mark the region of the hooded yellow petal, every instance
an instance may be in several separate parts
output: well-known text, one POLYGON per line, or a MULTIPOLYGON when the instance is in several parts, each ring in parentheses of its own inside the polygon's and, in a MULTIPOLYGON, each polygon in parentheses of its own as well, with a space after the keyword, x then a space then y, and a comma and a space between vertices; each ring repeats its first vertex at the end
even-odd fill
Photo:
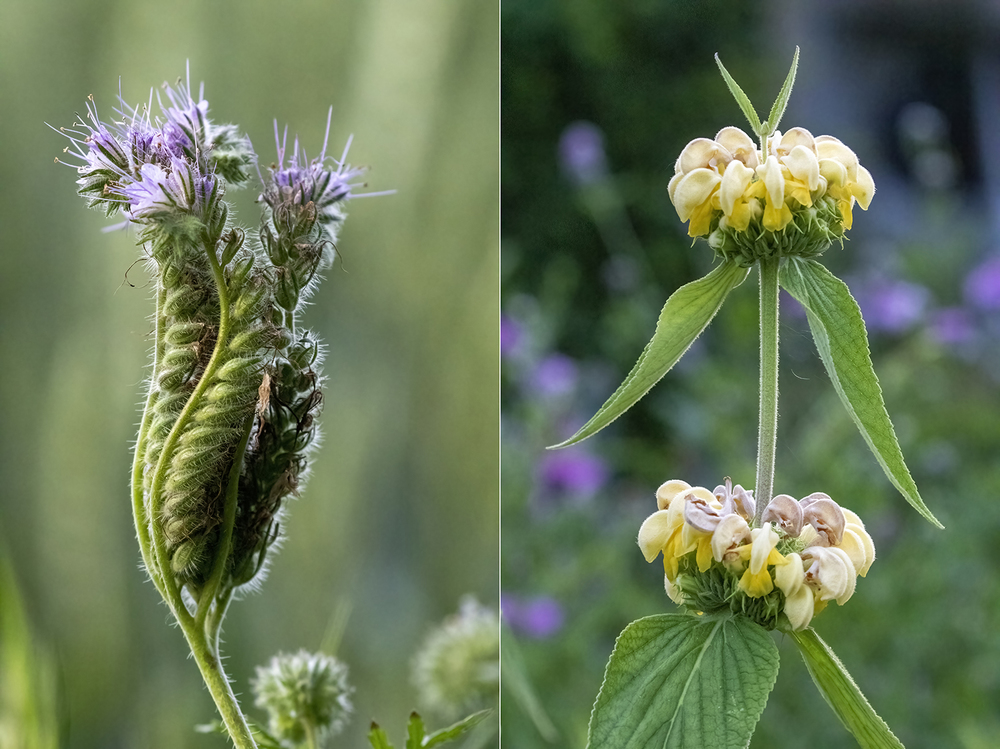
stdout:
POLYGON ((813 618, 815 605, 812 590, 806 586, 800 586, 791 596, 786 596, 784 612, 793 630, 803 630, 813 618))
POLYGON ((643 523, 639 530, 637 542, 647 562, 654 561, 658 554, 665 549, 674 527, 671 523, 670 512, 661 509, 649 516, 643 523))
POLYGON ((686 174, 700 168, 708 168, 728 164, 732 159, 732 155, 723 147, 714 141, 706 138, 698 138, 688 143, 682 151, 675 165, 675 171, 686 174))
POLYGON ((673 202, 681 221, 688 221, 698 209, 709 203, 712 196, 719 186, 722 178, 716 171, 705 168, 699 168, 686 174, 676 186, 673 197, 673 202))
POLYGON ((663 510, 668 509, 673 499, 691 488, 689 484, 682 480, 669 480, 661 485, 656 492, 656 496, 658 509, 663 510))

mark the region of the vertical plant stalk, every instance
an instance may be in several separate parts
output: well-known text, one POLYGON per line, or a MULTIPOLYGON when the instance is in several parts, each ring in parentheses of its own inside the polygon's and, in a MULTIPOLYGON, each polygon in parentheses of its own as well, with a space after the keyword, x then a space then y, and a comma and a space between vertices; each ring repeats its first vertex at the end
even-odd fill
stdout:
MULTIPOLYGON (((205 240, 205 248, 218 291, 220 307, 219 331, 214 351, 199 382, 171 430, 155 468, 148 507, 144 501, 141 462, 150 421, 150 413, 156 399, 155 392, 150 393, 136 445, 136 457, 133 469, 133 507, 137 532, 144 562, 154 582, 179 623, 210 694, 237 749, 258 749, 223 668, 219 651, 219 638, 222 621, 232 594, 232 590, 220 590, 231 543, 236 511, 239 477, 253 422, 252 416, 245 423, 241 440, 237 446, 228 478, 221 536, 222 551, 218 554, 212 574, 197 603, 196 613, 192 614, 182 596, 182 588, 170 573, 170 564, 165 539, 157 521, 163 506, 163 487, 168 467, 182 431, 208 386, 230 337, 230 299, 223 270, 214 251, 215 242, 205 240)), ((157 296, 157 324, 153 374, 154 382, 163 347, 163 285, 157 296)))
POLYGON ((756 507, 754 525, 760 527, 764 510, 772 498, 776 447, 778 400, 778 350, 779 328, 778 322, 779 302, 778 272, 780 259, 773 257, 759 261, 760 281, 759 288, 760 354, 759 419, 758 446, 755 492, 756 507))

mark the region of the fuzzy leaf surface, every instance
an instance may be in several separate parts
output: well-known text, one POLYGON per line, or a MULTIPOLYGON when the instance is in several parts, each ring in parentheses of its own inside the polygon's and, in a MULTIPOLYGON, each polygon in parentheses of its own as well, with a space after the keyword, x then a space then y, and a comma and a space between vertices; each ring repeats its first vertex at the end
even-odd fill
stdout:
POLYGON ((606 670, 605 678, 591 716, 588 749, 744 749, 749 742, 777 676, 780 657, 768 631, 744 617, 698 617, 688 614, 662 614, 634 621, 620 634, 606 670))
POLYGON ((769 115, 768 120, 764 123, 765 133, 769 135, 775 132, 787 106, 795 80, 799 57, 799 49, 797 45, 796 48, 790 70, 778 95, 773 105, 769 115))
POLYGON ((805 307, 810 328, 822 361, 841 400, 888 478, 910 504, 926 519, 938 527, 944 528, 926 506, 905 463, 894 429, 886 409, 880 385, 872 364, 865 326, 859 307, 845 284, 817 261, 789 257, 781 269, 780 284, 805 307))
POLYGON ((727 261, 702 278, 680 287, 667 300, 660 314, 654 334, 631 371, 620 386, 591 419, 573 437, 553 447, 559 448, 571 445, 591 436, 612 422, 633 405, 674 366, 713 318, 729 293, 745 279, 749 270, 727 261))
POLYGON ((801 655, 814 682, 827 702, 863 749, 904 749, 902 744, 873 709, 841 662, 829 647, 811 627, 802 631, 790 633, 801 655))
POLYGON ((749 98, 725 68, 718 54, 715 54, 715 60, 727 86, 751 126, 754 133, 758 135, 762 134, 762 125, 758 115, 749 98))

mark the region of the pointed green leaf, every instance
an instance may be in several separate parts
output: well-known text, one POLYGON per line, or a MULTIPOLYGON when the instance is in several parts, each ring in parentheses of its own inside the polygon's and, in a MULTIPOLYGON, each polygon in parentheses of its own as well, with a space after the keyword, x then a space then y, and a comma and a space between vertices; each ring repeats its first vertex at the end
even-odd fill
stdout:
POLYGON ((530 681, 525 663, 515 636, 505 624, 501 628, 501 683, 504 690, 512 695, 514 700, 528 715, 538 731, 547 742, 554 743, 558 740, 559 734, 545 710, 530 681))
POLYGON ((762 134, 762 125, 758 115, 748 97, 728 72, 722 63, 718 54, 716 54, 715 59, 722 75, 731 93, 749 122, 754 133, 758 135, 762 134))
POLYGON ((778 652, 767 630, 743 617, 698 617, 688 614, 665 614, 644 618, 630 624, 619 637, 607 667, 604 681, 591 716, 588 749, 746 749, 776 679, 779 662, 778 652))
POLYGON ((839 659, 811 627, 802 631, 790 633, 804 660, 810 675, 824 698, 863 749, 904 749, 902 744, 873 709, 839 659))
POLYGON ((407 728, 407 738, 405 746, 406 749, 421 749, 426 734, 424 723, 420 715, 415 711, 411 712, 407 728))
POLYGON ((460 737, 477 725, 493 712, 490 710, 483 710, 472 714, 460 721, 448 727, 435 732, 427 737, 423 746, 427 748, 433 747, 451 741, 460 737))
POLYGON ((799 49, 797 45, 796 48, 790 70, 782 87, 773 105, 768 118, 764 125, 766 135, 770 135, 776 130, 785 110, 794 84, 799 57, 799 49))
POLYGON ((939 528, 944 528, 923 502, 906 465, 883 399, 881 389, 871 361, 866 331, 859 307, 845 284, 817 261, 790 257, 781 269, 780 284, 803 305, 819 354, 839 396, 888 478, 910 504, 924 517, 939 528))
POLYGON ((609 424, 634 404, 673 367, 715 315, 730 291, 746 278, 749 270, 727 261, 702 278, 683 286, 673 293, 663 307, 653 336, 625 381, 589 421, 573 437, 553 447, 558 448, 569 446, 594 434, 609 424))
POLYGON ((371 724, 369 733, 367 737, 373 749, 393 749, 393 745, 391 744, 385 731, 378 724, 373 721, 371 724))

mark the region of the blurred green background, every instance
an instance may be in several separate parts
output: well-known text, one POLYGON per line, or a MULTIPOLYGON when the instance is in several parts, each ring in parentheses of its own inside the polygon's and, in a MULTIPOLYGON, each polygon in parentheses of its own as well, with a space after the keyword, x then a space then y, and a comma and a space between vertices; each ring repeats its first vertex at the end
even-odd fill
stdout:
MULTIPOLYGON (((847 281, 862 306, 887 406, 922 496, 948 529, 938 532, 909 508, 885 478, 835 394, 816 354, 803 314, 784 296, 782 315, 781 415, 775 490, 801 497, 820 489, 864 517, 879 558, 846 607, 830 607, 813 622, 906 747, 1000 747, 1000 270, 1000 14, 995 3, 843 0, 836 3, 716 0, 693 3, 506 0, 501 14, 502 95, 502 609, 516 639, 522 667, 559 737, 545 741, 545 722, 516 699, 502 703, 505 748, 584 747, 588 719, 614 639, 629 621, 676 608, 664 594, 661 568, 645 563, 634 542, 640 525, 655 509, 655 488, 672 477, 712 488, 725 478, 753 487, 757 427, 757 313, 755 273, 732 294, 706 333, 644 400, 600 435, 567 451, 545 452, 585 423, 626 375, 651 335, 662 303, 679 286, 708 272, 714 258, 704 242, 692 242, 666 195, 675 160, 686 143, 730 125, 748 128, 714 65, 715 52, 765 116, 800 44, 798 82, 781 125, 839 137, 856 151, 879 189, 867 214, 856 210, 849 242, 824 254, 823 262, 847 281)), ((816 692, 792 643, 776 636, 783 666, 751 748, 850 747, 856 745, 816 692)))
MULTIPOLYGON (((291 509, 287 538, 262 592, 232 606, 224 631, 227 666, 246 704, 253 669, 279 650, 319 649, 337 610, 350 612, 339 651, 357 688, 355 721, 338 745, 359 747, 373 717, 397 737, 417 698, 409 682, 410 658, 426 634, 470 592, 492 607, 497 603, 497 435, 498 23, 496 3, 425 0, 261 2, 5 0, 0 6, 0 270, 0 612, 5 634, 0 711, 28 698, 25 679, 32 674, 42 696, 35 704, 56 721, 62 748, 222 747, 222 737, 195 735, 193 725, 214 719, 214 707, 162 603, 139 569, 126 481, 151 339, 149 280, 130 235, 100 232, 107 222, 75 196, 75 171, 52 163, 67 142, 43 124, 69 125, 90 93, 108 118, 120 89, 128 102, 146 102, 150 88, 183 75, 189 59, 193 83, 204 80, 213 120, 240 124, 266 164, 274 157, 272 118, 299 135, 308 153, 319 153, 328 105, 335 109, 329 150, 336 154, 352 132, 351 164, 370 166, 369 190, 397 189, 397 195, 355 201, 339 244, 342 260, 331 270, 304 319, 328 345, 324 436, 307 489, 291 509)), ((230 195, 245 226, 258 223, 254 188, 230 195)))

